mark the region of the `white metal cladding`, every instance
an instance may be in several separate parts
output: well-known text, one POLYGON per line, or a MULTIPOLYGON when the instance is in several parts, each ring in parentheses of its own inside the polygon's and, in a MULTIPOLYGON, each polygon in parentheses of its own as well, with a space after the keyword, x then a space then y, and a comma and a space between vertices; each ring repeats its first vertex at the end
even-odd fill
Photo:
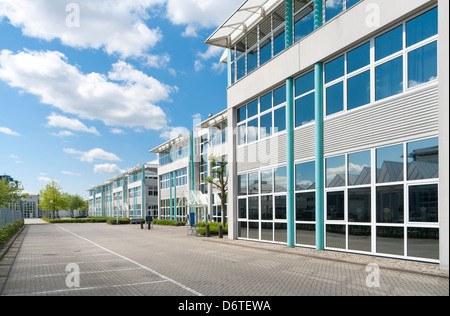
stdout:
POLYGON ((315 160, 315 124, 311 124, 311 125, 303 127, 294 131, 294 159, 295 161, 308 159, 315 160))
POLYGON ((377 147, 399 141, 405 141, 428 136, 437 135, 439 126, 438 95, 438 87, 434 86, 417 92, 388 100, 388 101, 376 104, 352 112, 348 112, 325 121, 324 124, 324 151, 325 155, 342 152, 346 152, 357 149, 377 147))

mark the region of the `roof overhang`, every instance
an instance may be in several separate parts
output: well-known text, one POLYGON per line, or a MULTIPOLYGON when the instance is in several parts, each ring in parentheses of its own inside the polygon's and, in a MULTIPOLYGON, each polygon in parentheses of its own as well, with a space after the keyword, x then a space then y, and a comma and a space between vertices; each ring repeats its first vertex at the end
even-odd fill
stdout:
POLYGON ((228 109, 226 109, 221 112, 213 116, 202 122, 198 125, 197 126, 201 128, 207 128, 212 127, 218 124, 227 120, 228 116, 228 109))
POLYGON ((243 33, 258 23, 266 16, 266 12, 268 12, 281 2, 283 0, 245 0, 241 6, 205 41, 206 44, 226 48, 230 48, 236 39, 240 38, 243 33))

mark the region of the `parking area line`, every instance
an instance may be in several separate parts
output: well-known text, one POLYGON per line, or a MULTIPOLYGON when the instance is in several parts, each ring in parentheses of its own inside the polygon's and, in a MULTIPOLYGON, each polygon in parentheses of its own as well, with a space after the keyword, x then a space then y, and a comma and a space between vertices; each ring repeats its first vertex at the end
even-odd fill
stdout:
POLYGON ((65 231, 87 242, 88 242, 97 247, 129 262, 143 269, 148 271, 157 276, 167 281, 176 285, 193 294, 197 296, 203 296, 202 294, 176 281, 166 276, 161 274, 156 271, 137 262, 131 259, 110 250, 86 238, 72 232, 58 225, 55 225, 60 229, 65 231))

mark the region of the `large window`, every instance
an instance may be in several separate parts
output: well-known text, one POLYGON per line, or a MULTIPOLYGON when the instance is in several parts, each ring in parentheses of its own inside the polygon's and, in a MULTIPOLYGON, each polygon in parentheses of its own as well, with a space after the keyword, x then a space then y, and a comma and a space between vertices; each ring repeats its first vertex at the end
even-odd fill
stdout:
MULTIPOLYGON (((409 20, 370 40, 325 63, 324 71, 325 97, 325 114, 329 116, 340 112, 353 110, 362 106, 400 94, 421 85, 436 81, 438 77, 437 62, 437 7, 409 20)), ((345 1, 327 1, 327 15, 333 16, 343 10, 345 1)))
POLYGON ((295 80, 295 126, 297 127, 302 126, 311 122, 315 121, 315 91, 314 70, 300 77, 295 80))
MULTIPOLYGON (((438 196, 439 184, 438 137, 393 145, 326 158, 325 162, 326 180, 325 198, 326 238, 326 247, 358 252, 431 260, 437 260, 439 256, 439 235, 438 196)), ((301 196, 297 195, 297 200, 302 199, 302 207, 297 207, 297 220, 308 220, 308 195, 301 196)), ((305 175, 297 179, 301 182, 308 183, 306 173, 311 166, 306 165, 297 172, 305 175)), ((305 188, 298 185, 297 190, 305 188)), ((310 195, 310 200, 314 197, 310 195)))
POLYGON ((238 145, 255 142, 259 140, 264 139, 280 132, 286 131, 286 86, 284 85, 276 89, 237 109, 238 127, 238 145))

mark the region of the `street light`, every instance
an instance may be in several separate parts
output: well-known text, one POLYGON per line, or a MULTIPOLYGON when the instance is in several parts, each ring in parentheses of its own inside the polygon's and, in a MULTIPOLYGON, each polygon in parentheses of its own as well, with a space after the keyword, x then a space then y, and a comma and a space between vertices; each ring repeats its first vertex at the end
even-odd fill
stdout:
POLYGON ((14 222, 14 218, 13 203, 13 197, 14 189, 16 186, 17 185, 16 182, 12 181, 10 183, 9 181, 9 186, 11 189, 12 196, 11 203, 11 216, 12 222, 14 222))
POLYGON ((51 215, 52 219, 54 219, 53 208, 53 200, 50 201, 51 207, 51 215))

